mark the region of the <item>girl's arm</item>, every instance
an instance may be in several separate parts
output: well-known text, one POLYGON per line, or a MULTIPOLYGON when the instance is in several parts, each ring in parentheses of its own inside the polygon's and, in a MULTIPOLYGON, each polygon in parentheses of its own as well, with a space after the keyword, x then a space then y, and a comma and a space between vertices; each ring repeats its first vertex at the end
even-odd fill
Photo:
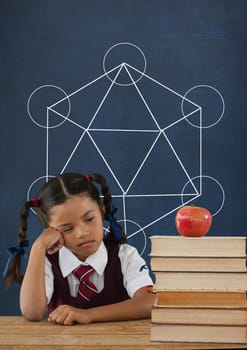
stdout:
POLYGON ((118 303, 100 307, 93 308, 88 310, 90 322, 111 321, 131 320, 138 319, 151 318, 151 311, 155 301, 156 297, 154 293, 150 293, 150 288, 144 287, 136 291, 133 298, 118 303))
POLYGON ((126 244, 122 244, 119 251, 124 280, 124 285, 128 285, 128 294, 133 296, 132 298, 118 303, 87 309, 79 309, 66 305, 61 305, 49 315, 49 321, 67 325, 70 325, 76 322, 81 323, 127 320, 150 318, 152 307, 155 301, 155 296, 152 292, 152 287, 141 287, 153 283, 148 273, 148 270, 141 268, 145 266, 145 262, 139 255, 136 249, 126 244), (136 291, 132 294, 133 289, 136 291), (139 288, 136 286, 139 284, 139 288))
POLYGON ((72 307, 68 305, 61 305, 50 314, 48 320, 51 322, 67 325, 71 325, 76 322, 82 324, 94 322, 115 321, 119 321, 139 319, 150 318, 151 316, 151 311, 155 301, 155 294, 151 292, 149 287, 143 287, 136 291, 133 298, 118 303, 87 309, 80 309, 72 307))
POLYGON ((63 240, 62 236, 60 232, 52 228, 48 228, 39 236, 32 246, 28 263, 21 287, 20 294, 20 306, 22 314, 27 320, 32 321, 40 321, 43 317, 47 308, 47 301, 45 287, 45 273, 44 275, 45 257, 47 251, 50 253, 54 253, 60 249, 63 244, 63 240))

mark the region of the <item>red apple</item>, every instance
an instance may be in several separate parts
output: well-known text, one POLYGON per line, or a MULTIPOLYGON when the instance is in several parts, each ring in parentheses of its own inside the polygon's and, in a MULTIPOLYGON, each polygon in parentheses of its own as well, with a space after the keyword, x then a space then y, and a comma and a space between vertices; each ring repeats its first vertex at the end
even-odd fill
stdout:
POLYGON ((205 235, 209 230, 211 226, 212 220, 212 216, 210 212, 206 209, 201 207, 195 206, 183 206, 178 210, 176 214, 175 221, 176 228, 179 233, 184 236, 197 237, 205 235))

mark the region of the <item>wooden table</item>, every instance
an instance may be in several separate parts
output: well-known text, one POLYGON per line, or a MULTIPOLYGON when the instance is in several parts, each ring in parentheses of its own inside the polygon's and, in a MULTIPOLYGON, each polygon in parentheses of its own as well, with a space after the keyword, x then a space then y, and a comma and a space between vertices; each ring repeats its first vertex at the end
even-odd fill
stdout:
POLYGON ((131 350, 178 349, 228 349, 233 348, 238 349, 243 348, 247 348, 247 345, 227 344, 214 344, 168 343, 162 343, 150 342, 150 320, 131 321, 125 322, 97 323, 85 325, 62 326, 49 323, 45 320, 41 322, 34 323, 25 321, 22 317, 0 316, 0 350, 11 350, 74 350, 78 349, 99 350, 131 350))

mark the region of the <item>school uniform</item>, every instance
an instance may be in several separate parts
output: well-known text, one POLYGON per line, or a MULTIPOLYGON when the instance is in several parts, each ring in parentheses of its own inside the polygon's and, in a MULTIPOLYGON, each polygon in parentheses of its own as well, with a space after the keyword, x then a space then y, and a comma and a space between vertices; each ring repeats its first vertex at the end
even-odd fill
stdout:
POLYGON ((48 301, 48 311, 49 313, 61 304, 67 304, 78 307, 87 308, 119 302, 133 297, 136 291, 141 288, 149 285, 153 285, 153 281, 149 275, 149 270, 144 260, 135 248, 127 244, 106 243, 102 242, 97 251, 83 262, 78 259, 69 249, 63 247, 55 254, 46 256, 45 265, 45 282, 46 294, 48 301), (90 265, 95 270, 90 278, 91 282, 96 286, 98 293, 94 298, 89 301, 78 300, 77 296, 79 285, 79 280, 74 276, 73 271, 81 265, 90 265))

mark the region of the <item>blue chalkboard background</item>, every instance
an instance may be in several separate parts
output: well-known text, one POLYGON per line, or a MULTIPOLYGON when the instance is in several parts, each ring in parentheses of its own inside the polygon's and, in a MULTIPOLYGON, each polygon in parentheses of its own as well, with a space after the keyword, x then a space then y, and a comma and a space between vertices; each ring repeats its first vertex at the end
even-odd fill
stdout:
MULTIPOLYGON (((16 243, 20 207, 27 198, 34 197, 37 189, 49 177, 63 171, 100 172, 107 176, 118 211, 118 218, 125 227, 129 240, 149 262, 150 244, 149 237, 154 234, 177 234, 174 225, 175 209, 188 201, 208 208, 213 214, 213 225, 208 235, 246 235, 245 199, 247 194, 246 149, 246 93, 247 87, 246 64, 247 4, 245 0, 151 0, 113 0, 82 0, 22 1, 1 1, 0 22, 0 194, 1 231, 0 238, 0 267, 3 271, 7 258, 6 249, 16 243)), ((0 283, 0 315, 19 314, 18 294, 20 288, 16 285, 6 293, 3 279, 0 283)), ((31 212, 29 223, 28 237, 31 243, 42 229, 31 212)))

